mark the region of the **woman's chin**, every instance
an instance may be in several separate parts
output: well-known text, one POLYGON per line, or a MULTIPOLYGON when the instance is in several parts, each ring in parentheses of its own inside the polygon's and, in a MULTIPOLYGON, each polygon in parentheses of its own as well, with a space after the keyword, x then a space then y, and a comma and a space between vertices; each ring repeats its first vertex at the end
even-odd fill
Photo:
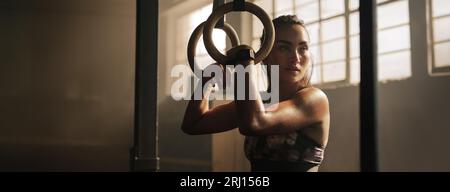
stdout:
POLYGON ((296 70, 286 70, 286 73, 290 74, 288 75, 298 76, 300 73, 300 71, 296 70))
POLYGON ((301 80, 301 78, 297 76, 285 76, 280 79, 280 84, 296 84, 300 82, 301 80))
POLYGON ((301 71, 293 70, 286 70, 281 73, 280 76, 280 80, 287 83, 294 83, 300 80, 301 80, 301 71))

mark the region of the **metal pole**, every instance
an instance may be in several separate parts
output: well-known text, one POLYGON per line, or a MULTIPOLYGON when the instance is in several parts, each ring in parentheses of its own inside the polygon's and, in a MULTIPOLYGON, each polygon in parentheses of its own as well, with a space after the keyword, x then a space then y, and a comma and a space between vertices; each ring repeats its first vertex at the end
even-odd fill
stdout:
POLYGON ((360 0, 360 37, 361 69, 360 96, 360 150, 361 172, 374 172, 378 171, 377 140, 377 17, 376 19, 377 14, 376 9, 377 9, 376 0, 360 0))
POLYGON ((135 88, 135 103, 134 136, 134 145, 131 150, 130 169, 133 171, 158 171, 159 167, 158 146, 157 119, 157 50, 158 14, 158 0, 137 0, 136 46, 135 88))
MULTIPOLYGON (((225 0, 214 0, 213 4, 213 8, 212 12, 214 12, 216 9, 224 4, 225 0)), ((224 25, 224 20, 225 20, 223 16, 218 22, 215 27, 215 28, 222 29, 223 29, 224 25)))

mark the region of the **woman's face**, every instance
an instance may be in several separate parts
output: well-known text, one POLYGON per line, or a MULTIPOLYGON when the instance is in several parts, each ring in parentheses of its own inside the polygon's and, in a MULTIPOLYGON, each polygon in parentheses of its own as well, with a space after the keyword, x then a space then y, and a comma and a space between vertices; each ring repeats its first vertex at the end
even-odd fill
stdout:
POLYGON ((303 78, 307 75, 307 71, 309 71, 311 66, 311 61, 309 49, 309 37, 307 32, 304 27, 298 24, 282 26, 276 29, 276 32, 274 45, 268 57, 263 61, 267 64, 274 65, 279 65, 279 75, 280 83, 300 83, 303 78))

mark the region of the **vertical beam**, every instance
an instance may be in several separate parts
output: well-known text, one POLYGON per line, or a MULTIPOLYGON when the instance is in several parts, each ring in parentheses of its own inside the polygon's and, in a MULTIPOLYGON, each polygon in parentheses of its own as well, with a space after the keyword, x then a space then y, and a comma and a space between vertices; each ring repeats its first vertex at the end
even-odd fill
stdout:
MULTIPOLYGON (((429 75, 432 71, 431 69, 432 67, 428 62, 427 54, 423 54, 424 48, 429 46, 428 43, 427 38, 433 38, 433 27, 428 25, 433 25, 433 21, 427 24, 427 19, 432 17, 431 12, 432 7, 431 5, 431 1, 409 1, 409 18, 411 31, 410 43, 411 41, 411 70, 412 74, 411 78, 420 81, 424 81, 430 77, 429 75), (428 63, 426 66, 424 63, 428 63)), ((429 54, 429 57, 433 57, 434 54, 429 54)), ((432 51, 432 47, 429 47, 429 51, 432 51)))
POLYGON ((233 11, 245 11, 245 0, 233 0, 233 11))
POLYGON ((360 94, 360 150, 361 172, 374 172, 378 171, 377 140, 377 20, 376 15, 377 17, 376 8, 377 10, 376 0, 360 0, 360 35, 361 71, 360 94))
POLYGON ((158 14, 158 0, 137 0, 136 47, 135 87, 135 96, 134 145, 131 151, 130 167, 132 171, 157 171, 159 168, 157 123, 157 50, 158 14))
MULTIPOLYGON (((212 12, 214 12, 216 9, 224 4, 225 0, 214 0, 213 4, 213 8, 212 12)), ((215 27, 215 28, 222 29, 223 29, 225 17, 224 15, 217 23, 215 27)))

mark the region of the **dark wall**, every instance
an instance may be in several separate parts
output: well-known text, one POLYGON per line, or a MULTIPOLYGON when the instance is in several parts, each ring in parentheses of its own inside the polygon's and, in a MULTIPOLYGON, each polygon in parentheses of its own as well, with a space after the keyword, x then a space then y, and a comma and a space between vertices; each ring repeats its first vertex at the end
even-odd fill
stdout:
POLYGON ((0 170, 109 170, 126 171, 129 167, 129 151, 132 141, 134 86, 135 32, 135 1, 124 0, 1 0, 0 6, 0 170))
POLYGON ((169 97, 162 98, 158 107, 158 125, 159 137, 160 171, 211 171, 212 167, 211 160, 212 162, 212 139, 211 135, 200 135, 194 136, 185 134, 181 130, 181 124, 188 101, 176 101, 169 97))
MULTIPOLYGON (((160 167, 160 171, 211 171, 212 154, 211 149, 212 139, 211 135, 192 136, 186 134, 181 131, 181 125, 188 102, 189 101, 175 101, 169 94, 171 89, 169 81, 164 75, 169 75, 173 67, 170 63, 169 58, 175 56, 175 52, 167 50, 181 45, 176 45, 173 37, 177 35, 173 24, 165 16, 161 16, 159 22, 159 37, 158 48, 159 52, 158 63, 158 123, 159 145, 160 167), (168 44, 173 42, 173 45, 168 44)), ((171 3, 171 1, 160 1, 160 9, 166 5, 171 3)), ((177 78, 172 78, 172 82, 177 78)), ((162 9, 160 13, 164 12, 162 9)))
MULTIPOLYGON (((409 1, 410 5, 411 40, 412 70, 412 77, 404 80, 383 83, 379 83, 378 111, 379 115, 379 159, 381 171, 450 171, 450 152, 448 148, 450 144, 450 103, 448 99, 450 95, 450 76, 432 77, 427 73, 427 40, 426 17, 426 1, 409 1)), ((359 86, 324 90, 330 98, 330 104, 332 121, 330 135, 330 140, 326 155, 326 159, 322 167, 321 171, 359 171, 359 86)))

